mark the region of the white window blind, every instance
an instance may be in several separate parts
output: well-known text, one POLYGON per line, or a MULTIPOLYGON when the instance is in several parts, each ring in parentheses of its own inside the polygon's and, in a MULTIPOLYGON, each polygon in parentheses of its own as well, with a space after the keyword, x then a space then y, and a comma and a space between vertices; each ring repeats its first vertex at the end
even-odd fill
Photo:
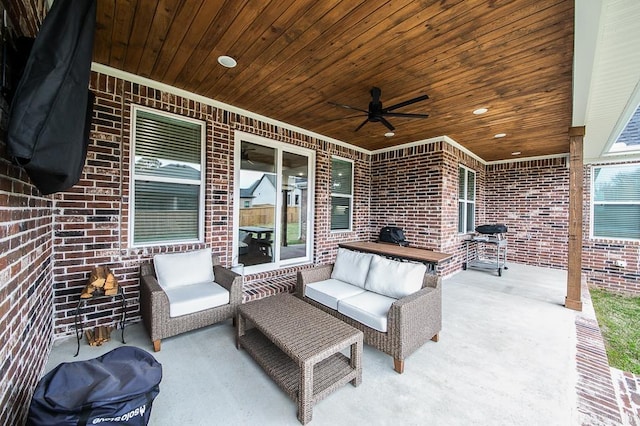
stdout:
POLYGON ((475 227, 475 172, 472 171, 464 167, 460 166, 459 169, 459 197, 458 228, 458 232, 461 233, 473 232, 475 227))
POLYGON ((640 240, 640 164, 633 165, 622 165, 595 167, 593 171, 592 192, 592 219, 592 236, 603 238, 640 240))
POLYGON ((203 237, 203 204, 202 199, 204 160, 203 142, 204 125, 200 122, 171 115, 162 114, 134 108, 133 159, 134 157, 133 177, 132 239, 133 245, 170 242, 201 241, 203 237))
POLYGON ((346 230, 350 230, 352 225, 353 178, 353 163, 342 159, 332 158, 332 165, 331 196, 331 231, 346 230))

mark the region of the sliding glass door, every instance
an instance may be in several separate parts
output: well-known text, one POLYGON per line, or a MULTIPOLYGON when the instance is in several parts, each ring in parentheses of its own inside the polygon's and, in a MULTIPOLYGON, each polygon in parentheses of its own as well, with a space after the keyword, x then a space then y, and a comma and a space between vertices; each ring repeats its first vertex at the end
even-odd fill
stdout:
POLYGON ((311 260, 312 242, 312 191, 311 178, 314 153, 312 151, 246 134, 236 135, 236 173, 237 179, 236 192, 234 256, 238 263, 244 264, 246 273, 268 270, 295 263, 303 263, 311 260))

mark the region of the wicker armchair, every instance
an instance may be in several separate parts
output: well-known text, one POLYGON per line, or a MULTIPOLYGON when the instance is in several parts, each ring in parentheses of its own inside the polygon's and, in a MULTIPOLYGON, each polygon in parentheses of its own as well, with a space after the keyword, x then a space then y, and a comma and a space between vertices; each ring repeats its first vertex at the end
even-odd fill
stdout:
POLYGON ((364 342, 393 357, 395 372, 402 373, 404 369, 404 360, 411 354, 429 340, 438 341, 440 331, 442 327, 441 288, 441 277, 431 274, 425 274, 421 290, 400 299, 393 303, 388 313, 387 320, 387 332, 381 332, 371 328, 331 308, 304 296, 305 292, 304 287, 309 283, 330 279, 333 265, 331 264, 300 271, 297 273, 296 296, 358 329, 364 333, 364 342))
POLYGON ((160 351, 161 339, 210 325, 228 319, 235 319, 236 310, 242 300, 242 276, 220 265, 216 255, 212 255, 213 267, 215 278, 215 282, 229 291, 229 303, 221 306, 170 318, 169 300, 165 292, 158 282, 153 262, 145 262, 140 265, 140 306, 142 319, 153 343, 154 351, 160 351))

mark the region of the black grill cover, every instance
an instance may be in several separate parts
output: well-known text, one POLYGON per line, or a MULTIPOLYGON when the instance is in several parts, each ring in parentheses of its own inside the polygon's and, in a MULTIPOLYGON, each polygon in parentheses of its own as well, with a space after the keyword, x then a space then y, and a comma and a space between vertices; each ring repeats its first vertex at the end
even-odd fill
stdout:
POLYGON ((85 162, 88 139, 91 105, 88 101, 88 90, 96 16, 96 0, 56 0, 46 17, 36 38, 12 101, 7 134, 7 152, 13 162, 24 167, 33 182, 44 195, 68 189, 78 182, 85 162))
POLYGON ((478 226, 475 228, 476 232, 483 234, 489 234, 506 233, 507 229, 506 225, 502 224, 488 224, 486 225, 482 225, 478 226))
POLYGON ((87 425, 98 424, 107 426, 120 425, 148 425, 153 399, 159 394, 159 386, 162 376, 162 367, 151 354, 141 349, 129 346, 121 346, 95 359, 61 364, 43 377, 36 387, 28 413, 27 425, 87 425))
POLYGON ((407 241, 405 236, 403 230, 398 227, 389 226, 381 228, 379 235, 379 242, 386 242, 396 244, 403 246, 408 246, 409 242, 407 241))

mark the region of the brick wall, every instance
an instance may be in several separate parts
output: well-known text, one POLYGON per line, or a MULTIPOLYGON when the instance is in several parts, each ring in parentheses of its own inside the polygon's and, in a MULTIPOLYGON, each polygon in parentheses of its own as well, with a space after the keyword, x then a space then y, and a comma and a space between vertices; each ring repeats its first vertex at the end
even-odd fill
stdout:
POLYGON ((476 160, 446 142, 438 141, 422 145, 394 150, 373 155, 371 162, 371 239, 376 239, 380 228, 386 226, 402 227, 408 240, 412 246, 453 254, 452 258, 439 266, 438 272, 443 275, 448 275, 460 269, 463 261, 464 253, 463 235, 458 234, 458 168, 461 163, 476 172, 476 222, 484 220, 484 166, 476 160))
MULTIPOLYGON (((0 95, 0 251, 2 255, 0 259, 0 425, 16 425, 24 423, 27 408, 34 388, 46 363, 52 339, 52 315, 53 309, 51 284, 52 224, 52 199, 40 195, 23 170, 12 165, 6 155, 5 132, 7 127, 8 111, 7 101, 0 95)), ((34 14, 25 13, 19 20, 29 31, 21 34, 32 34, 42 19, 34 14)), ((12 11, 25 6, 20 2, 11 2, 12 11)))
POLYGON ((566 158, 557 158, 488 165, 487 170, 486 197, 486 215, 488 223, 505 223, 508 228, 508 261, 552 268, 566 268, 567 262, 569 179, 569 171, 566 165, 566 158))
POLYGON ((629 241, 605 239, 590 239, 590 221, 591 175, 593 167, 598 165, 596 164, 585 166, 583 216, 584 220, 583 237, 582 270, 589 285, 595 285, 599 287, 624 293, 640 295, 640 241, 629 241), (620 267, 615 265, 616 260, 624 260, 628 266, 620 267))
MULTIPOLYGON (((93 115, 91 136, 86 165, 80 182, 70 190, 55 195, 54 234, 53 243, 54 259, 55 335, 61 336, 73 333, 75 305, 92 267, 99 264, 108 265, 115 273, 123 287, 128 304, 128 319, 139 319, 138 290, 138 265, 157 253, 188 250, 210 247, 218 254, 223 265, 231 266, 234 177, 234 133, 240 131, 311 149, 316 151, 315 234, 314 262, 329 263, 335 255, 338 242, 365 238, 369 233, 369 191, 370 171, 368 155, 327 142, 189 99, 105 75, 92 73, 91 89, 96 95, 93 115), (131 104, 143 106, 201 120, 206 123, 206 161, 205 244, 169 245, 129 249, 128 236, 131 104), (354 231, 345 233, 331 233, 329 224, 331 165, 332 154, 353 160, 355 164, 354 231)), ((117 304, 96 304, 92 302, 83 315, 84 323, 88 328, 100 324, 114 324, 120 312, 117 304)), ((286 268, 245 277, 248 286, 256 281, 295 274, 296 268, 286 268)))
MULTIPOLYGON (((30 400, 32 391, 47 360, 52 338, 52 321, 51 256, 52 204, 50 199, 39 195, 37 189, 31 185, 25 172, 9 163, 6 157, 4 139, 0 143, 0 236, 0 316, 0 424, 20 424, 24 414, 23 410, 30 400)), ((1 106, 3 119, 6 113, 6 103, 2 98, 1 106)), ((6 126, 4 119, 1 128, 3 139, 6 126)))
POLYGON ((443 144, 444 155, 443 160, 443 168, 444 172, 443 181, 442 226, 440 251, 452 254, 452 259, 441 268, 444 276, 448 275, 459 270, 466 259, 466 247, 464 240, 468 239, 468 234, 458 234, 458 208, 459 186, 459 166, 462 165, 476 172, 475 225, 486 223, 485 212, 486 200, 485 169, 484 165, 469 155, 448 144, 443 144))
POLYGON ((325 264, 333 261, 337 252, 337 245, 342 242, 368 239, 371 231, 370 224, 371 170, 370 159, 368 155, 329 143, 320 141, 316 146, 316 171, 315 204, 315 225, 314 238, 315 242, 314 257, 314 262, 318 264, 325 264), (332 232, 330 228, 331 192, 331 160, 334 155, 354 161, 354 178, 353 223, 352 230, 347 232, 332 232))
MULTIPOLYGON (((509 227, 508 237, 509 261, 555 268, 567 268, 569 173, 565 158, 550 159, 487 165, 486 214, 489 222, 504 223, 509 227)), ((583 225, 582 270, 588 284, 626 293, 640 294, 640 243, 631 241, 595 239, 590 238, 590 188, 592 164, 585 167, 583 199, 583 225), (615 265, 616 260, 625 260, 628 266, 624 268, 615 265)))

